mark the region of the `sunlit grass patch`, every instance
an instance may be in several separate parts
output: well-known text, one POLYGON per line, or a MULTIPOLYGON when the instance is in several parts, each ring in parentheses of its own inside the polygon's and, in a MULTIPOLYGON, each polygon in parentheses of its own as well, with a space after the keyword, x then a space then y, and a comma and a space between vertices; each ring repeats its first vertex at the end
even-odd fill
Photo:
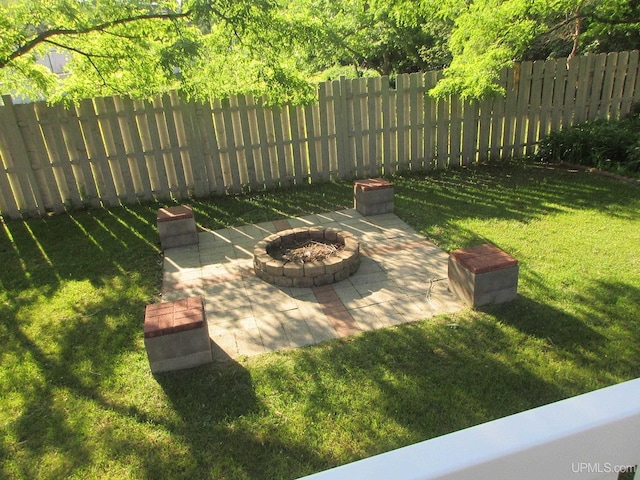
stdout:
MULTIPOLYGON (((0 231, 0 478, 189 478, 252 479, 293 478, 640 376, 640 229, 640 194, 637 187, 598 177, 526 164, 475 168, 394 177, 396 214, 447 251, 489 241, 512 254, 520 262, 519 297, 513 302, 363 334, 318 345, 152 377, 141 337, 144 305, 159 300, 160 251, 155 224, 156 204, 5 223, 0 231)), ((200 226, 214 228, 351 207, 352 187, 346 183, 192 202, 200 226)))

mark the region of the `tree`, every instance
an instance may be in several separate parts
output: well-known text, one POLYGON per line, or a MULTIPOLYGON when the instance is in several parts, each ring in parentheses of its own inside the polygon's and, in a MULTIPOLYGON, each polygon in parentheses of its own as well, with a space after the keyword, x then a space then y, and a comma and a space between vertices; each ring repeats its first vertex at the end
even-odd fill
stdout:
POLYGON ((351 70, 355 76, 371 72, 387 75, 446 67, 445 77, 431 93, 438 95, 454 93, 475 98, 501 91, 496 83, 500 70, 518 61, 616 49, 640 48, 640 0, 162 0, 148 4, 140 0, 0 0, 0 80, 6 89, 34 96, 46 96, 53 101, 73 101, 86 97, 117 93, 137 97, 150 97, 174 88, 194 98, 223 97, 240 92, 267 97, 269 102, 303 102, 312 99, 315 90, 309 81, 322 79, 320 73, 328 69, 351 70), (51 48, 69 52, 68 76, 60 80, 34 61, 51 48))
MULTIPOLYGON (((454 59, 445 72, 445 78, 433 89, 432 94, 437 95, 456 93, 469 98, 476 98, 501 91, 496 82, 500 70, 536 52, 539 56, 547 52, 550 56, 560 44, 560 52, 572 57, 582 52, 597 51, 599 37, 611 38, 612 32, 626 32, 628 38, 638 39, 640 28, 640 7, 636 0, 452 0, 443 2, 436 0, 425 0, 420 7, 436 16, 455 21, 449 44, 454 59)), ((639 43, 626 42, 625 47, 639 47, 639 43)))
POLYGON ((443 47, 447 40, 450 26, 420 17, 411 22, 402 20, 395 14, 394 5, 388 2, 363 0, 291 0, 286 7, 296 24, 301 27, 299 49, 303 53, 312 74, 339 66, 350 66, 354 75, 360 75, 368 71, 373 71, 380 75, 392 75, 440 68, 450 61, 447 49, 443 47))
POLYGON ((173 0, 150 4, 132 0, 6 0, 0 6, 0 75, 6 89, 37 97, 46 96, 52 101, 73 101, 81 98, 118 93, 136 97, 149 97, 175 88, 192 97, 221 97, 237 93, 252 93, 257 96, 267 95, 273 102, 309 100, 315 91, 309 81, 321 80, 323 70, 348 66, 356 76, 370 71, 385 75, 439 68, 450 62, 446 43, 451 24, 429 22, 418 15, 409 23, 397 15, 392 4, 366 0, 240 0, 192 0, 182 3, 173 0), (69 53, 68 74, 62 80, 34 61, 51 48, 69 53))
POLYGON ((293 96, 309 96, 312 90, 302 77, 296 63, 286 56, 288 24, 282 19, 278 5, 268 0, 193 0, 186 2, 143 3, 136 0, 14 0, 0 4, 0 79, 5 85, 5 90, 13 90, 33 96, 46 96, 54 100, 75 100, 86 97, 119 93, 137 97, 147 97, 175 88, 195 97, 224 96, 240 92, 271 96, 273 101, 291 100, 293 96), (57 78, 34 61, 50 49, 59 49, 70 53, 69 75, 62 79, 57 78))

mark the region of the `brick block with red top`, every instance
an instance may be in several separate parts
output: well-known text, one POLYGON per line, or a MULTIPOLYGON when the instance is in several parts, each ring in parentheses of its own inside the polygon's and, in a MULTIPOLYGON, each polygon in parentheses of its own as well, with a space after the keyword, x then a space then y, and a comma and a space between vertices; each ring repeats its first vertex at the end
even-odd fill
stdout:
POLYGON ((363 215, 367 216, 394 212, 394 191, 393 186, 389 181, 379 178, 359 180, 354 182, 354 208, 363 215))
POLYGON ((186 205, 172 207, 160 208, 157 214, 157 226, 162 248, 165 249, 197 244, 198 240, 197 230, 194 216, 192 208, 186 205))
POLYGON ((144 341, 152 373, 188 368, 212 362, 211 345, 201 297, 190 297, 185 299, 148 305, 145 312, 144 333, 144 341))
POLYGON ((470 305, 474 307, 490 304, 497 304, 507 302, 516 299, 519 267, 517 260, 502 250, 490 244, 485 244, 469 248, 456 250, 450 253, 448 268, 449 288, 460 298, 470 305))

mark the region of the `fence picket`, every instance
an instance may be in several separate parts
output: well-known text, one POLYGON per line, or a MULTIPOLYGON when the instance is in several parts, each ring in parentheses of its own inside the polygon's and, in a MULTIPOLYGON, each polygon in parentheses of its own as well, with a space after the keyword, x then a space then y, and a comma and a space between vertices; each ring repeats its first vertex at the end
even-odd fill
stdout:
POLYGON ((439 98, 437 105, 437 125, 436 123, 437 132, 436 136, 437 140, 437 168, 446 168, 449 164, 450 138, 449 131, 451 114, 450 116, 450 103, 449 98, 439 98))
POLYGON ((196 114, 196 106, 194 101, 177 101, 174 105, 178 105, 181 117, 181 129, 182 133, 181 156, 183 163, 186 177, 193 190, 194 197, 203 197, 209 194, 210 189, 208 183, 208 177, 204 157, 203 144, 199 141, 202 136, 199 130, 199 125, 196 114))
POLYGON ((519 77, 517 80, 517 102, 516 109, 517 115, 514 136, 514 144, 513 155, 519 159, 529 147, 527 143, 527 131, 529 119, 529 108, 531 101, 532 75, 533 67, 532 62, 523 62, 520 64, 519 77))
MULTIPOLYGON (((6 190, 13 192, 15 206, 18 211, 24 210, 31 214, 44 214, 44 208, 37 204, 40 200, 38 191, 33 189, 35 178, 28 162, 27 150, 23 142, 10 97, 3 95, 4 106, 6 114, 0 116, 0 155, 4 160, 7 183, 12 186, 6 190)), ((7 205, 13 210, 11 202, 6 201, 7 205)))
POLYGON ((154 159, 159 181, 158 189, 162 192, 161 197, 167 200, 171 199, 176 188, 175 175, 173 172, 172 157, 170 149, 170 139, 169 139, 166 125, 164 108, 162 102, 162 97, 158 97, 153 100, 152 105, 146 105, 147 120, 150 130, 151 139, 156 142, 154 159))
POLYGON ((317 129, 319 114, 317 105, 308 105, 304 107, 305 115, 305 123, 307 134, 307 138, 309 157, 308 163, 309 181, 313 182, 319 179, 319 175, 318 171, 319 145, 317 129))
POLYGON ((117 192, 100 128, 98 116, 95 108, 94 103, 91 99, 81 101, 78 107, 79 120, 88 156, 92 159, 92 169, 101 203, 107 206, 116 206, 120 204, 117 192))
POLYGON ((626 76, 626 72, 628 72, 629 60, 629 52, 619 52, 617 60, 617 65, 611 97, 610 116, 616 118, 620 115, 621 105, 623 97, 623 93, 626 76))
POLYGON ((142 150, 144 152, 145 162, 149 176, 151 192, 155 198, 167 201, 171 198, 171 192, 165 167, 162 149, 157 147, 161 144, 157 121, 156 102, 134 102, 134 108, 138 112, 137 119, 137 124, 140 131, 140 138, 142 150))
POLYGON ((226 150, 226 161, 223 165, 226 172, 225 177, 225 182, 227 185, 227 190, 233 193, 240 193, 241 189, 240 172, 238 166, 238 162, 237 147, 235 141, 233 115, 233 110, 234 106, 231 102, 232 99, 227 99, 222 101, 222 112, 223 126, 220 126, 224 133, 224 138, 226 150))
POLYGON ((540 121, 539 136, 545 136, 551 131, 551 114, 555 83, 555 71, 557 63, 555 60, 545 63, 542 90, 542 97, 540 113, 540 121))
POLYGON ((457 167, 462 165, 462 146, 461 139, 462 133, 463 109, 463 103, 459 96, 451 96, 450 101, 449 137, 449 146, 448 165, 457 167))
POLYGON ((619 56, 617 53, 613 52, 606 55, 606 65, 602 89, 600 97, 600 104, 598 112, 598 118, 609 118, 611 115, 612 101, 611 96, 613 92, 619 56))
POLYGON ((252 190, 260 189, 262 185, 258 183, 257 176, 256 162, 254 153, 251 123, 250 116, 255 116, 255 108, 253 96, 248 95, 246 96, 238 96, 238 101, 242 138, 242 142, 244 149, 244 158, 246 163, 247 179, 249 185, 252 190))
POLYGON ((271 109, 273 116, 273 130, 275 149, 276 153, 275 157, 280 185, 283 186, 290 186, 292 182, 292 176, 290 175, 289 162, 289 156, 287 152, 289 145, 285 145, 285 141, 283 125, 284 121, 282 114, 284 110, 280 107, 275 107, 271 109))
POLYGON ((353 122, 348 122, 349 116, 348 112, 349 108, 348 104, 352 102, 347 93, 347 82, 345 77, 341 76, 339 80, 332 82, 333 86, 333 111, 336 140, 336 165, 333 170, 337 172, 337 178, 345 179, 349 179, 353 177, 353 157, 350 153, 349 144, 349 125, 353 122))
POLYGON ((105 97, 105 98, 96 99, 96 107, 100 121, 100 128, 109 165, 109 171, 111 174, 118 198, 129 203, 134 203, 137 201, 135 188, 130 176, 126 154, 124 150, 122 136, 119 127, 116 109, 114 103, 114 98, 105 97))
POLYGON ((225 186, 220 159, 218 143, 214 126, 214 121, 213 106, 210 101, 205 104, 196 103, 196 116, 198 120, 200 137, 205 165, 208 177, 209 189, 209 193, 214 193, 221 195, 225 193, 225 186))
POLYGON ((95 180, 80 127, 77 108, 71 108, 65 111, 60 110, 60 115, 65 118, 61 123, 61 128, 65 147, 68 152, 72 167, 72 172, 79 190, 81 201, 94 207, 97 207, 101 205, 95 180))
POLYGON ((424 121, 425 125, 424 130, 424 166, 427 170, 434 168, 434 163, 436 156, 436 121, 437 103, 435 99, 427 95, 428 91, 435 86, 438 80, 438 72, 429 72, 425 74, 425 94, 424 121))
POLYGON ((578 81, 579 63, 580 57, 576 57, 567 62, 567 71, 565 88, 565 92, 562 109, 563 112, 561 124, 563 128, 569 127, 575 123, 575 119, 576 103, 578 95, 578 89, 579 79, 578 81))
POLYGON ((332 86, 331 82, 320 84, 319 92, 320 120, 320 126, 321 164, 319 165, 319 172, 323 181, 328 181, 330 177, 329 127, 329 109, 331 108, 330 103, 332 103, 332 86))
POLYGON ((589 97, 593 82, 594 69, 596 57, 592 55, 579 57, 579 62, 576 66, 578 71, 577 75, 579 80, 579 84, 576 89, 577 90, 574 111, 574 121, 576 124, 585 122, 588 118, 589 106, 589 97))
POLYGON ((351 83, 352 84, 354 127, 354 144, 355 178, 363 178, 365 174, 364 156, 363 149, 365 137, 363 133, 363 111, 367 111, 363 107, 363 99, 365 98, 366 90, 366 80, 361 78, 351 83))
POLYGON ((387 124, 389 116, 389 77, 377 77, 367 79, 367 107, 369 114, 369 151, 365 171, 365 176, 376 177, 380 176, 388 163, 391 156, 390 136, 387 130, 387 124))
POLYGON ((636 84, 638 76, 639 62, 639 53, 637 50, 630 52, 627 68, 626 76, 623 89, 621 96, 620 112, 623 116, 629 113, 634 102, 634 96, 636 84))
POLYGON ((83 204, 73 170, 73 159, 67 149, 61 129, 61 124, 66 121, 64 118, 64 111, 61 106, 48 107, 42 101, 35 104, 39 124, 42 131, 43 140, 47 150, 58 186, 60 190, 65 206, 72 207, 77 207, 83 204))
POLYGON ((177 143, 173 143, 174 158, 174 162, 182 187, 182 192, 183 198, 188 198, 194 195, 198 195, 197 191, 202 191, 207 188, 200 185, 196 186, 196 182, 202 182, 201 172, 198 171, 201 167, 199 160, 202 157, 200 145, 191 140, 199 136, 193 132, 191 120, 192 113, 188 102, 182 101, 176 91, 172 91, 168 96, 170 109, 173 121, 173 129, 172 133, 177 143))
POLYGON ((165 158, 165 163, 172 193, 175 198, 179 200, 188 197, 187 183, 180 153, 180 143, 178 137, 176 122, 172 101, 169 95, 166 94, 161 97, 161 102, 163 117, 163 125, 166 129, 165 145, 164 149, 167 154, 165 158))
POLYGON ((131 175, 131 179, 134 185, 136 196, 146 201, 152 200, 152 195, 150 178, 148 174, 145 175, 147 168, 144 156, 144 151, 140 137, 140 129, 136 122, 136 116, 132 100, 126 98, 114 97, 116 111, 123 143, 123 147, 127 157, 128 170, 131 175))
POLYGON ((65 212, 65 207, 54 174, 52 166, 46 153, 46 147, 43 141, 33 104, 15 105, 15 115, 22 134, 38 187, 40 190, 45 210, 60 213, 65 212))
POLYGON ((491 133, 491 128, 492 98, 486 98, 480 102, 479 108, 480 112, 479 116, 478 137, 478 150, 477 157, 479 161, 485 161, 490 157, 489 148, 491 133))
POLYGON ((470 165, 476 161, 477 150, 479 111, 479 102, 474 100, 466 100, 463 104, 462 140, 462 157, 461 155, 462 164, 466 166, 470 165))
POLYGON ((565 93, 567 77, 567 73, 566 62, 561 60, 556 60, 554 90, 551 108, 551 131, 557 131, 562 127, 563 109, 563 102, 565 97, 565 93))
POLYGON ((531 154, 534 150, 534 145, 540 137, 541 121, 541 115, 543 96, 543 90, 542 88, 544 76, 544 62, 540 61, 535 61, 532 66, 531 78, 530 97, 527 116, 526 154, 531 154))
POLYGON ((601 98, 601 94, 603 87, 606 72, 607 54, 598 54, 595 61, 593 73, 588 105, 589 105, 588 112, 586 120, 594 120, 600 115, 602 115, 601 98))
POLYGON ((16 195, 10 182, 8 174, 8 168, 4 163, 2 150, 0 150, 0 213, 5 216, 16 219, 21 217, 21 213, 16 200, 16 195))
POLYGON ((293 178, 296 185, 302 185, 306 176, 306 169, 302 166, 306 164, 305 159, 305 149, 303 145, 305 132, 304 131, 304 109, 300 106, 288 105, 288 111, 290 120, 291 136, 293 159, 293 178))
POLYGON ((424 74, 414 73, 409 75, 409 104, 410 108, 409 133, 411 141, 409 162, 408 167, 411 171, 416 171, 422 168, 424 161, 423 143, 422 138, 424 134, 424 91, 422 87, 424 78, 424 74))
POLYGON ((397 161, 393 166, 392 172, 398 170, 402 170, 407 168, 409 164, 409 155, 410 139, 408 127, 409 121, 408 119, 409 111, 408 99, 409 79, 407 75, 401 75, 396 78, 396 120, 397 118, 396 141, 397 161))
MULTIPOLYGON (((264 184, 267 189, 273 188, 277 184, 272 171, 271 152, 272 148, 270 146, 274 139, 267 134, 267 116, 268 110, 259 106, 256 111, 257 132, 260 145, 260 160, 259 167, 263 178, 264 184)), ((269 115, 270 122, 272 120, 271 114, 269 115)))
POLYGON ((516 127, 517 110, 518 84, 516 76, 520 76, 520 65, 517 68, 507 69, 506 90, 504 121, 504 127, 501 152, 501 158, 511 158, 514 154, 514 135, 516 127))

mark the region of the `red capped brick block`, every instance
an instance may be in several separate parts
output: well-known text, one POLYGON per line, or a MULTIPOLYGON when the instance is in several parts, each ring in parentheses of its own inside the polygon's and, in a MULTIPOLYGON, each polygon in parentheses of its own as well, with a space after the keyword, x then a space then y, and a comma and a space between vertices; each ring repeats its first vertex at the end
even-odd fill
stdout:
POLYGON ((393 188, 393 185, 389 182, 381 178, 375 178, 371 179, 356 180, 354 183, 354 188, 361 189, 365 191, 386 189, 393 188))
POLYGON ((191 207, 186 205, 172 207, 160 208, 157 214, 157 226, 162 247, 164 249, 197 244, 198 240, 195 218, 191 207))
POLYGON ((149 305, 145 309, 144 340, 151 369, 153 373, 188 368, 212 362, 212 358, 210 341, 206 324, 202 299, 198 297, 191 297, 186 299, 149 305))
POLYGON ((393 185, 389 182, 380 178, 375 178, 371 179, 358 180, 354 182, 354 208, 365 216, 386 213, 392 213, 394 210, 394 192, 393 185))
POLYGON ((489 244, 485 244, 465 249, 461 249, 451 252, 448 265, 449 288, 468 304, 474 307, 485 305, 503 303, 515 299, 517 295, 517 286, 519 269, 517 260, 495 246, 489 244))

